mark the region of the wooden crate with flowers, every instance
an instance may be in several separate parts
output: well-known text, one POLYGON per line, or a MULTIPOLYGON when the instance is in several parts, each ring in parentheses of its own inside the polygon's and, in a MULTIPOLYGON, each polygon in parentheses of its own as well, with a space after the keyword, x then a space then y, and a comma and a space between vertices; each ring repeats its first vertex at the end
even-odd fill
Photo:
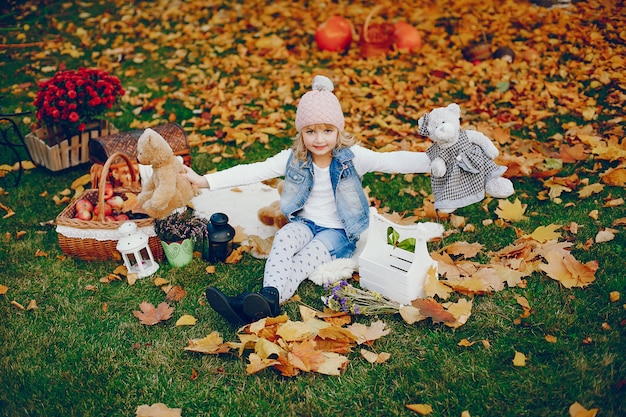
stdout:
POLYGON ((84 163, 89 161, 88 141, 92 139, 117 133, 114 126, 103 119, 104 113, 113 107, 125 92, 118 78, 98 69, 80 68, 76 71, 59 71, 52 78, 40 83, 34 104, 39 127, 25 136, 25 143, 35 164, 43 166, 52 171, 58 171, 84 163))
POLYGON ((97 186, 94 184, 64 209, 56 218, 56 229, 62 251, 67 254, 85 260, 121 259, 116 247, 120 234, 119 229, 121 225, 127 221, 135 222, 139 229, 149 237, 149 247, 155 259, 160 261, 163 257, 163 250, 161 242, 154 229, 154 219, 138 211, 136 198, 141 190, 139 174, 133 167, 131 159, 123 153, 113 153, 103 166, 103 174, 99 179, 97 186), (107 182, 107 174, 112 164, 121 158, 129 168, 131 182, 128 187, 113 187, 111 183, 107 182))

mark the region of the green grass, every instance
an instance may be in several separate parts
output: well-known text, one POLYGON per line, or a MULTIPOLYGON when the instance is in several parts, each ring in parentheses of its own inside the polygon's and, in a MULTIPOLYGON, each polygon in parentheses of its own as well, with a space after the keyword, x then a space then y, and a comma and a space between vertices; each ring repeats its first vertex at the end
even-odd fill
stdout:
MULTIPOLYGON (((527 206, 527 219, 503 228, 482 221, 495 218, 496 200, 458 210, 477 231, 452 233, 444 242, 465 241, 486 245, 478 259, 487 263, 491 251, 497 251, 541 225, 578 223, 578 234, 560 230, 572 245, 572 253, 580 262, 599 261, 596 280, 585 289, 567 289, 542 273, 529 276, 526 288, 514 288, 474 298, 471 318, 456 330, 426 320, 409 326, 398 316, 381 316, 392 332, 374 343, 371 349, 392 354, 388 364, 372 365, 353 351, 346 371, 339 378, 310 373, 287 379, 269 369, 247 377, 245 355, 208 356, 184 351, 187 341, 218 331, 229 341, 237 341, 235 331, 205 304, 204 288, 215 284, 229 294, 260 288, 264 263, 246 254, 237 265, 217 265, 216 274, 205 273, 206 263, 199 258, 180 270, 163 263, 157 275, 184 287, 189 295, 176 304, 172 319, 148 328, 131 314, 143 300, 158 305, 165 293, 146 278, 130 286, 126 282, 100 283, 118 264, 114 261, 90 262, 63 256, 52 221, 63 208, 51 200, 90 168, 84 165, 53 173, 41 167, 25 172, 17 188, 1 181, 0 202, 16 211, 14 216, 0 220, 0 283, 10 289, 0 297, 0 416, 132 416, 139 405, 161 402, 182 410, 182 416, 324 416, 328 415, 411 416, 406 404, 423 403, 433 406, 433 416, 459 416, 466 410, 475 416, 566 416, 570 405, 579 401, 586 409, 600 408, 599 416, 616 417, 626 414, 625 266, 626 242, 622 225, 612 242, 584 246, 587 241, 625 215, 623 207, 603 208, 606 199, 624 197, 624 188, 607 186, 601 193, 580 200, 576 192, 563 194, 561 204, 536 198, 545 187, 538 178, 515 178, 516 197, 527 206), (515 297, 526 296, 533 310, 530 316, 514 323, 523 311, 515 297), (186 313, 199 319, 194 327, 175 327, 175 320, 186 313), (512 366, 515 350, 529 358, 525 367, 512 366), (32 299, 38 304, 36 310, 19 310, 11 302, 27 305, 32 299), (622 300, 610 303, 609 292, 620 291, 622 300), (457 345, 463 339, 479 342, 467 348, 457 345), (555 335, 557 343, 547 343, 545 335, 555 335), (594 209, 600 210, 597 221, 588 215, 594 209), (34 256, 39 249, 48 256, 34 256), (18 231, 28 232, 17 240, 18 231)), ((134 97, 165 98, 164 112, 147 111, 135 116, 128 101, 109 116, 117 127, 128 130, 134 123, 164 122, 172 112, 188 131, 214 136, 225 127, 257 122, 257 118, 280 111, 286 134, 270 137, 270 144, 253 143, 242 156, 213 162, 214 157, 192 149, 193 167, 200 172, 260 160, 289 145, 295 106, 274 98, 271 105, 254 93, 271 95, 284 83, 296 97, 306 90, 307 74, 328 70, 352 88, 344 98, 355 106, 352 123, 375 132, 363 141, 373 146, 384 131, 374 117, 394 115, 400 105, 422 112, 433 103, 454 100, 470 107, 467 78, 447 67, 449 54, 459 53, 453 43, 428 49, 440 62, 433 63, 428 57, 393 54, 387 60, 359 60, 355 48, 341 57, 321 53, 296 41, 313 42, 309 28, 299 27, 310 18, 302 2, 288 2, 295 14, 288 18, 274 10, 275 29, 259 21, 266 3, 247 1, 245 13, 254 29, 241 29, 236 1, 210 5, 186 0, 162 20, 164 4, 142 1, 135 11, 122 1, 77 3, 52 0, 24 8, 13 7, 0 18, 0 44, 44 42, 41 46, 0 48, 0 90, 2 111, 31 111, 37 80, 52 75, 44 67, 107 64, 134 97), (203 79, 187 79, 187 70, 195 68, 221 82, 226 92, 251 79, 268 87, 240 95, 244 116, 222 121, 216 118, 207 126, 197 126, 189 104, 208 110, 215 104, 204 94, 219 87, 203 79), (290 58, 255 55, 254 40, 268 33, 279 33, 289 41, 290 58), (196 29, 217 16, 240 29, 228 45, 196 29), (387 109, 368 105, 383 95, 404 94, 391 88, 396 80, 404 82, 420 94, 409 102, 394 98, 387 109), (78 46, 85 54, 75 59, 46 43, 59 37, 78 46), (123 46, 131 50, 120 63, 102 57, 107 50, 123 46), (454 96, 446 96, 444 80, 430 70, 449 71, 454 96), (87 29, 91 46, 81 46, 74 27, 87 29), (174 66, 167 66, 183 46, 193 52, 174 66), (251 61, 232 58, 248 47, 251 61), (140 64, 132 60, 137 51, 151 58, 140 64), (140 24, 125 26, 122 22, 140 15, 140 24), (187 35, 179 45, 166 36, 187 35), (76 14, 77 5, 94 19, 76 14), (114 31, 101 18, 119 24, 114 31)), ((393 211, 410 213, 423 205, 423 197, 399 196, 401 189, 431 192, 428 177, 417 175, 408 183, 403 176, 368 174, 364 180, 374 196, 393 211)), ((541 145, 552 151, 556 144, 547 139, 563 130, 564 122, 586 124, 575 107, 564 107, 538 126, 513 126, 514 144, 541 145), (546 142, 532 142, 530 133, 546 142)), ((600 133, 610 130, 623 108, 624 87, 614 80, 594 91, 581 81, 582 96, 595 97, 602 110, 594 124, 600 133)), ((624 161, 592 160, 565 165, 559 176, 578 175, 592 183, 599 181, 599 173, 624 161)), ((583 38, 576 44, 564 33, 562 56, 552 43, 545 57, 582 60, 573 48, 586 48, 583 38)), ((485 90, 482 104, 489 108, 498 80, 476 66, 476 84, 485 90)), ((323 289, 305 281, 297 292, 306 304, 321 310, 323 289)), ((398 16, 411 16, 432 34, 428 42, 436 43, 441 33, 428 25, 428 12, 412 15, 412 6, 395 5, 398 16)), ((512 42, 537 42, 522 31, 502 34, 512 42)), ((550 78, 574 82, 588 75, 550 72, 550 78)), ((520 66, 512 66, 510 78, 537 77, 520 66)), ((299 319, 297 303, 288 303, 282 308, 294 320, 299 319)), ((0 163, 14 163, 13 156, 0 149, 0 163)), ((441 23, 457 18, 458 10, 437 18, 441 23)), ((416 121, 405 115, 397 118, 414 130, 416 121)), ((230 140, 223 151, 234 155, 238 145, 230 140)), ((524 21, 517 26, 536 29, 538 23, 524 21)), ((360 11, 346 8, 356 22, 360 11)), ((366 325, 377 318, 355 317, 366 325)), ((617 55, 620 40, 612 39, 617 55)), ((369 10, 373 3, 364 2, 362 8, 369 10)))

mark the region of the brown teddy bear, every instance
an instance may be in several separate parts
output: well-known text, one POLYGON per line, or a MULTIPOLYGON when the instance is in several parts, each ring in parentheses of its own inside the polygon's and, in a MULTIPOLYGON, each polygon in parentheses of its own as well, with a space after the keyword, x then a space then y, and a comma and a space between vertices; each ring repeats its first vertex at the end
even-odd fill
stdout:
MULTIPOLYGON (((280 201, 276 200, 268 206, 259 208, 257 215, 260 221, 264 224, 270 226, 274 225, 279 228, 281 228, 288 223, 288 219, 285 217, 280 208, 280 201)), ((276 185, 279 196, 282 192, 284 181, 280 180, 276 185)), ((267 184, 273 186, 273 184, 267 184)))
POLYGON ((186 206, 192 198, 199 194, 198 190, 187 180, 177 174, 185 171, 181 160, 175 156, 171 147, 161 135, 152 129, 147 128, 138 139, 137 148, 137 159, 140 164, 152 166, 152 175, 142 181, 142 190, 137 198, 143 210, 153 218, 163 218, 176 209, 186 206))

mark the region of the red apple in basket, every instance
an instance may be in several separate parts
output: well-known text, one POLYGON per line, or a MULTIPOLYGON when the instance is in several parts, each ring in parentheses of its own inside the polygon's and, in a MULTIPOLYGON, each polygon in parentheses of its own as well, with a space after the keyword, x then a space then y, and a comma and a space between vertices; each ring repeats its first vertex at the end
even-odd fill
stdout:
POLYGON ((126 221, 130 220, 128 215, 124 213, 122 213, 115 216, 115 221, 126 221))
POLYGON ((114 217, 110 215, 106 215, 108 216, 105 216, 104 220, 105 222, 109 222, 116 221, 115 217, 114 217))
POLYGON ((76 211, 75 218, 79 218, 78 219, 87 221, 92 219, 92 212, 83 208, 84 209, 78 210, 76 211))
POLYGON ((104 199, 107 200, 113 196, 114 194, 114 189, 112 184, 111 183, 107 183, 105 184, 104 193, 104 199))
POLYGON ((88 199, 84 198, 83 198, 76 201, 75 208, 77 213, 81 211, 88 211, 90 214, 93 210, 93 205, 88 199))
POLYGON ((321 50, 336 51, 343 52, 348 48, 352 40, 352 28, 348 20, 341 16, 336 15, 331 17, 317 28, 314 35, 316 43, 321 50))
MULTIPOLYGON (((112 212, 112 208, 111 207, 108 203, 104 203, 103 210, 104 215, 107 216, 111 216, 112 212)), ((97 205, 94 207, 94 211, 93 213, 95 217, 99 216, 100 212, 101 209, 99 204, 95 204, 97 205)))
POLYGON ((118 211, 123 208, 124 201, 122 197, 118 195, 115 195, 105 201, 107 202, 105 203, 109 204, 114 211, 118 211))

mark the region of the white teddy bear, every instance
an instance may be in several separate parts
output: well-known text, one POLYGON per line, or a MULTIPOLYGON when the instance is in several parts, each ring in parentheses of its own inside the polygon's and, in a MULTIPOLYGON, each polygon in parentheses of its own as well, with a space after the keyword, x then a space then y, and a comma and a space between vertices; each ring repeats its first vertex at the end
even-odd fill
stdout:
POLYGON ((446 213, 450 213, 457 209, 480 201, 484 198, 486 193, 496 198, 506 198, 513 194, 514 190, 512 182, 501 176, 508 168, 497 164, 493 161, 499 154, 498 150, 488 137, 478 131, 470 130, 461 130, 460 125, 460 108, 455 102, 445 107, 437 108, 421 117, 418 121, 419 133, 430 138, 434 144, 426 151, 431 161, 431 184, 435 200, 435 209, 446 213))

